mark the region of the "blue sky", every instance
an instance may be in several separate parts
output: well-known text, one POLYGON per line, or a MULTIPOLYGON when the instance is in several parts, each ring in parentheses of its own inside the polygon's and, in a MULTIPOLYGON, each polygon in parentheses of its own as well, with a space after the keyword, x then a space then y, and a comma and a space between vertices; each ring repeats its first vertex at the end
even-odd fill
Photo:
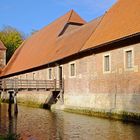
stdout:
POLYGON ((83 18, 87 21, 89 21, 101 15, 113 5, 117 0, 1 0, 0 5, 0 29, 4 26, 9 25, 18 29, 26 34, 31 34, 29 33, 33 31, 31 30, 38 30, 47 25, 56 19, 70 10, 73 9, 83 18))

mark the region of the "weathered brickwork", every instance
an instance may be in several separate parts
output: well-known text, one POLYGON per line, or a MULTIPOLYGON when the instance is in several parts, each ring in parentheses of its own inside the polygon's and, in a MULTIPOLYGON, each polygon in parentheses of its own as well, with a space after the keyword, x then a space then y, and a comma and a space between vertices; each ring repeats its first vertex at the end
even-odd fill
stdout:
MULTIPOLYGON (((44 91, 46 92, 42 91, 20 91, 19 93, 18 91, 17 98, 18 103, 21 103, 27 105, 39 105, 43 104, 41 105, 45 104, 47 99, 51 93, 50 91, 44 91)), ((8 92, 2 92, 1 97, 3 100, 7 100, 9 99, 9 95, 8 92)))
POLYGON ((0 68, 3 68, 6 64, 6 50, 0 50, 0 68))
MULTIPOLYGON (((123 47, 108 51, 98 53, 83 57, 84 58, 76 59, 68 62, 62 65, 63 70, 64 86, 64 105, 82 107, 110 110, 110 109, 126 111, 135 112, 140 112, 140 69, 139 71, 140 65, 140 59, 139 55, 140 51, 140 43, 137 44, 123 47), (125 50, 129 48, 133 49, 134 56, 134 67, 130 70, 125 69, 125 58, 124 60, 125 50), (104 73, 103 68, 103 56, 108 53, 109 53, 111 57, 111 69, 109 73, 104 73), (76 64, 76 77, 70 77, 70 63, 73 62, 76 64)), ((16 76, 16 78, 27 79, 41 79, 48 80, 48 68, 28 73, 22 75, 16 76)), ((59 79, 58 66, 52 68, 52 79, 59 79)))
POLYGON ((69 78, 68 72, 69 74, 68 66, 69 68, 68 64, 64 64, 64 74, 66 85, 65 89, 66 91, 65 92, 72 94, 72 93, 82 95, 80 94, 109 93, 140 93, 140 74, 139 70, 140 64, 140 59, 139 55, 140 51, 140 44, 135 44, 137 45, 133 45, 113 50, 110 51, 91 55, 78 60, 75 60, 76 64, 76 77, 72 78, 69 78), (125 69, 124 64, 124 50, 127 48, 133 48, 134 54, 134 66, 135 67, 130 70, 125 69), (111 59, 111 69, 110 73, 104 73, 103 70, 103 55, 106 53, 110 53, 111 59))
MULTIPOLYGON (((90 108, 108 110, 122 111, 133 112, 140 112, 140 74, 139 70, 140 64, 140 59, 139 55, 140 51, 140 44, 134 44, 136 45, 125 46, 127 47, 120 48, 106 52, 91 55, 75 61, 76 63, 76 78, 70 79, 67 75, 65 81, 66 81, 65 88, 65 104, 68 106, 73 106, 85 108, 90 108), (131 70, 127 70, 124 65, 124 53, 126 49, 131 48, 132 48, 134 52, 134 66, 131 70), (105 53, 110 53, 111 59, 111 69, 110 73, 104 73, 103 70, 103 57, 105 53)), ((68 73, 68 68, 67 70, 68 65, 63 66, 65 69, 64 74, 68 73)))
POLYGON ((102 93, 104 94, 98 93, 100 94, 81 95, 65 95, 65 106, 69 106, 83 108, 88 108, 98 110, 112 111, 116 112, 121 111, 130 112, 139 113, 140 111, 140 94, 118 94, 112 93, 114 94, 106 93, 102 93))

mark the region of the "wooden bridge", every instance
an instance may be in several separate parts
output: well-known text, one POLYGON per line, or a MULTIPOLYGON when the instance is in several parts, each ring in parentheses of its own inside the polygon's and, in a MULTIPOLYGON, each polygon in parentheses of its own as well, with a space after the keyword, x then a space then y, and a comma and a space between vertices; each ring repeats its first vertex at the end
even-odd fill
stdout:
POLYGON ((12 97, 14 100, 14 109, 15 113, 18 113, 17 100, 17 93, 20 91, 35 91, 33 90, 40 91, 40 90, 47 91, 51 91, 51 93, 48 98, 46 102, 46 104, 48 107, 49 108, 51 104, 52 104, 57 101, 60 97, 63 98, 64 86, 63 80, 55 80, 57 79, 51 80, 33 80, 17 79, 1 79, 0 82, 0 89, 1 93, 3 91, 9 93, 9 106, 8 111, 11 115, 12 103, 12 97))
POLYGON ((0 90, 4 91, 13 90, 20 91, 27 90, 29 91, 36 90, 39 91, 37 90, 42 90, 49 91, 47 90, 55 91, 59 91, 63 89, 64 87, 63 80, 55 80, 57 79, 51 80, 33 80, 17 79, 1 79, 0 82, 0 90))

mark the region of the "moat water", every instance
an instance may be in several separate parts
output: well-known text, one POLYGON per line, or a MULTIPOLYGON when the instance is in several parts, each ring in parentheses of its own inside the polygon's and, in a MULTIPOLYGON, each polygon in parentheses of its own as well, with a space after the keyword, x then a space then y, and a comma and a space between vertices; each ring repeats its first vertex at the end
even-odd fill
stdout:
POLYGON ((9 134, 14 134, 18 135, 20 140, 140 140, 140 124, 126 123, 120 121, 110 120, 101 118, 91 117, 83 115, 74 114, 60 111, 50 111, 42 109, 25 107, 23 106, 19 106, 19 112, 17 116, 13 114, 12 113, 10 117, 8 114, 8 108, 7 104, 1 104, 0 107, 0 135, 2 135, 6 136, 9 134))

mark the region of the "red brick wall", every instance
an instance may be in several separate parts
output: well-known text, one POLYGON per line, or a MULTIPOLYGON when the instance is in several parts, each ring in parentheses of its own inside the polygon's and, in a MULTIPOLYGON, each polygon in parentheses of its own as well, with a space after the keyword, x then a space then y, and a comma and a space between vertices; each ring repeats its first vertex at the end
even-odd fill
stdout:
MULTIPOLYGON (((73 61, 76 63, 76 77, 72 78, 69 75, 69 63, 71 63, 71 61, 67 63, 62 65, 63 67, 63 76, 65 80, 64 85, 65 83, 65 94, 86 95, 84 94, 90 95, 88 94, 101 93, 131 93, 140 93, 140 43, 138 44, 132 45, 120 48, 105 52, 102 52, 83 57, 84 58, 77 59, 73 61), (132 48, 134 52, 134 69, 130 71, 126 71, 124 67, 124 50, 128 48, 132 48), (110 53, 111 59, 111 72, 109 73, 104 73, 103 70, 103 57, 105 53, 110 53)), ((30 73, 29 72, 27 77, 26 74, 23 74, 23 79, 32 77, 32 74, 35 73, 35 79, 47 79, 48 76, 47 69, 36 71, 30 73)), ((52 67, 53 69, 53 75, 52 77, 56 78, 58 77, 57 73, 58 75, 57 67, 52 67)))
POLYGON ((0 68, 3 68, 5 66, 6 60, 6 55, 5 57, 6 53, 5 55, 6 51, 4 50, 0 50, 0 68))
POLYGON ((76 64, 76 77, 74 78, 70 78, 69 75, 69 64, 65 64, 63 68, 64 68, 65 86, 65 92, 71 94, 87 94, 92 93, 90 94, 99 93, 140 93, 140 69, 139 71, 140 65, 140 44, 134 44, 136 45, 132 45, 121 48, 116 49, 106 52, 99 53, 88 56, 85 57, 77 60, 75 60, 76 64), (127 71, 124 67, 124 50, 128 48, 132 48, 134 52, 134 66, 133 70, 129 71, 127 71), (111 57, 111 72, 109 73, 103 73, 103 55, 106 53, 110 53, 111 57))

